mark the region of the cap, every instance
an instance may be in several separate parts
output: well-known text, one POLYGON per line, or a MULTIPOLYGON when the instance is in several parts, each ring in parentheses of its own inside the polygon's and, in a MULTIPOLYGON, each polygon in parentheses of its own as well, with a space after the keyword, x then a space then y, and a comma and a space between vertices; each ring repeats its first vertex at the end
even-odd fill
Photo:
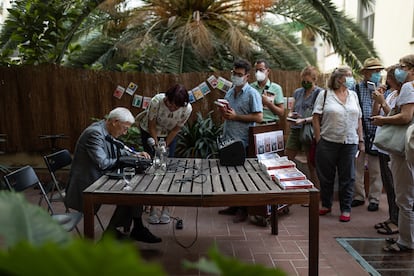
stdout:
POLYGON ((362 70, 367 70, 380 69, 384 69, 384 67, 381 62, 378 58, 370 57, 371 58, 367 58, 364 62, 362 70))

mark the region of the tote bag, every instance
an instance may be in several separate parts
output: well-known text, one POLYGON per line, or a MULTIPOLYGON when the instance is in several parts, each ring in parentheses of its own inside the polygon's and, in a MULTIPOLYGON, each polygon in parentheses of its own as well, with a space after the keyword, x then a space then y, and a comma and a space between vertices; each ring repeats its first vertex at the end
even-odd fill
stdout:
MULTIPOLYGON (((405 155, 405 151, 406 133, 408 128, 412 123, 404 125, 393 125, 391 124, 383 125, 375 136, 374 143, 378 148, 392 154, 397 154, 403 156, 405 155)), ((389 112, 388 116, 394 115, 398 113, 396 107, 389 112)))

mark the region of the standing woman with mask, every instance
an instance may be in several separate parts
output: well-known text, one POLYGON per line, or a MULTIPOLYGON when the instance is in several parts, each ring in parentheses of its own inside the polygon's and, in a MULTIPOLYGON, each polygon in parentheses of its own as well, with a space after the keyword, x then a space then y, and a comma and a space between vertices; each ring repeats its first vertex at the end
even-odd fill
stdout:
MULTIPOLYGON (((414 152, 408 151, 406 156, 390 153, 390 167, 392 172, 395 189, 396 204, 399 206, 398 225, 399 235, 397 239, 386 239, 390 243, 382 249, 391 252, 410 251, 414 249, 414 210, 413 206, 414 202, 414 164, 406 159, 409 157, 414 156, 414 152)), ((380 126, 388 124, 403 125, 410 123, 414 115, 414 55, 408 55, 400 58, 399 66, 395 69, 394 74, 395 78, 398 82, 403 83, 399 94, 396 100, 395 108, 399 110, 397 114, 389 116, 372 116, 373 124, 380 126)))
POLYGON ((317 97, 322 89, 316 85, 316 83, 318 76, 318 70, 313 66, 307 66, 301 71, 302 87, 296 89, 293 94, 294 101, 292 109, 288 116, 297 119, 295 123, 292 123, 286 145, 285 153, 290 160, 294 160, 299 151, 304 151, 307 157, 307 163, 310 175, 309 178, 319 189, 319 181, 318 181, 315 168, 309 157, 310 144, 305 144, 300 141, 300 136, 301 128, 306 124, 312 124, 312 111, 317 97), (306 115, 307 111, 310 115, 306 115))
POLYGON ((350 67, 341 67, 334 70, 328 81, 328 90, 320 92, 316 100, 313 115, 313 121, 314 133, 317 144, 316 153, 316 167, 317 173, 320 183, 321 200, 322 206, 319 211, 320 215, 325 215, 331 212, 333 200, 335 175, 338 171, 340 211, 339 221, 346 222, 350 221, 351 215, 351 206, 354 189, 355 179, 355 158, 358 148, 361 152, 365 150, 361 120, 362 114, 357 95, 353 90, 349 90, 356 85, 350 67))

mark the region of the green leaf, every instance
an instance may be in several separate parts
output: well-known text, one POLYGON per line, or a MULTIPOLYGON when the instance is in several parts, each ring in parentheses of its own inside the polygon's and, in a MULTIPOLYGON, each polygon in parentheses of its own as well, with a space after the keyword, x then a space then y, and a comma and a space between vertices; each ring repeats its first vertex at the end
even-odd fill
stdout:
POLYGON ((0 236, 4 238, 5 246, 10 247, 21 241, 27 241, 35 245, 42 244, 47 241, 53 241, 60 244, 68 242, 70 239, 70 234, 66 231, 52 219, 49 213, 44 209, 39 206, 28 203, 22 195, 14 192, 6 191, 0 191, 0 236))
POLYGON ((121 275, 125 276, 142 275, 150 275, 155 276, 166 275, 159 265, 144 263, 138 254, 136 249, 132 244, 120 243, 111 238, 107 238, 95 244, 87 240, 73 240, 70 244, 63 246, 53 243, 45 243, 44 245, 36 247, 26 242, 21 243, 5 252, 0 252, 0 271, 5 272, 10 275, 20 276, 31 275, 57 275, 61 276, 84 275, 103 275, 114 276, 121 275), (24 265, 17 259, 24 261, 24 265))

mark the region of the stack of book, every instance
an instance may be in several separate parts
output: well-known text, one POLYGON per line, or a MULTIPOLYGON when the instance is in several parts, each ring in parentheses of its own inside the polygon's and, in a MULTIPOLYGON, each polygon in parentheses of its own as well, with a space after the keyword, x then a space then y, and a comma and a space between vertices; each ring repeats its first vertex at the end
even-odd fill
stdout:
POLYGON ((263 158, 258 158, 261 169, 266 173, 268 177, 277 183, 281 188, 285 190, 292 189, 308 189, 314 187, 313 183, 307 179, 306 175, 304 174, 297 168, 295 163, 285 157, 274 157, 265 159, 263 158))

